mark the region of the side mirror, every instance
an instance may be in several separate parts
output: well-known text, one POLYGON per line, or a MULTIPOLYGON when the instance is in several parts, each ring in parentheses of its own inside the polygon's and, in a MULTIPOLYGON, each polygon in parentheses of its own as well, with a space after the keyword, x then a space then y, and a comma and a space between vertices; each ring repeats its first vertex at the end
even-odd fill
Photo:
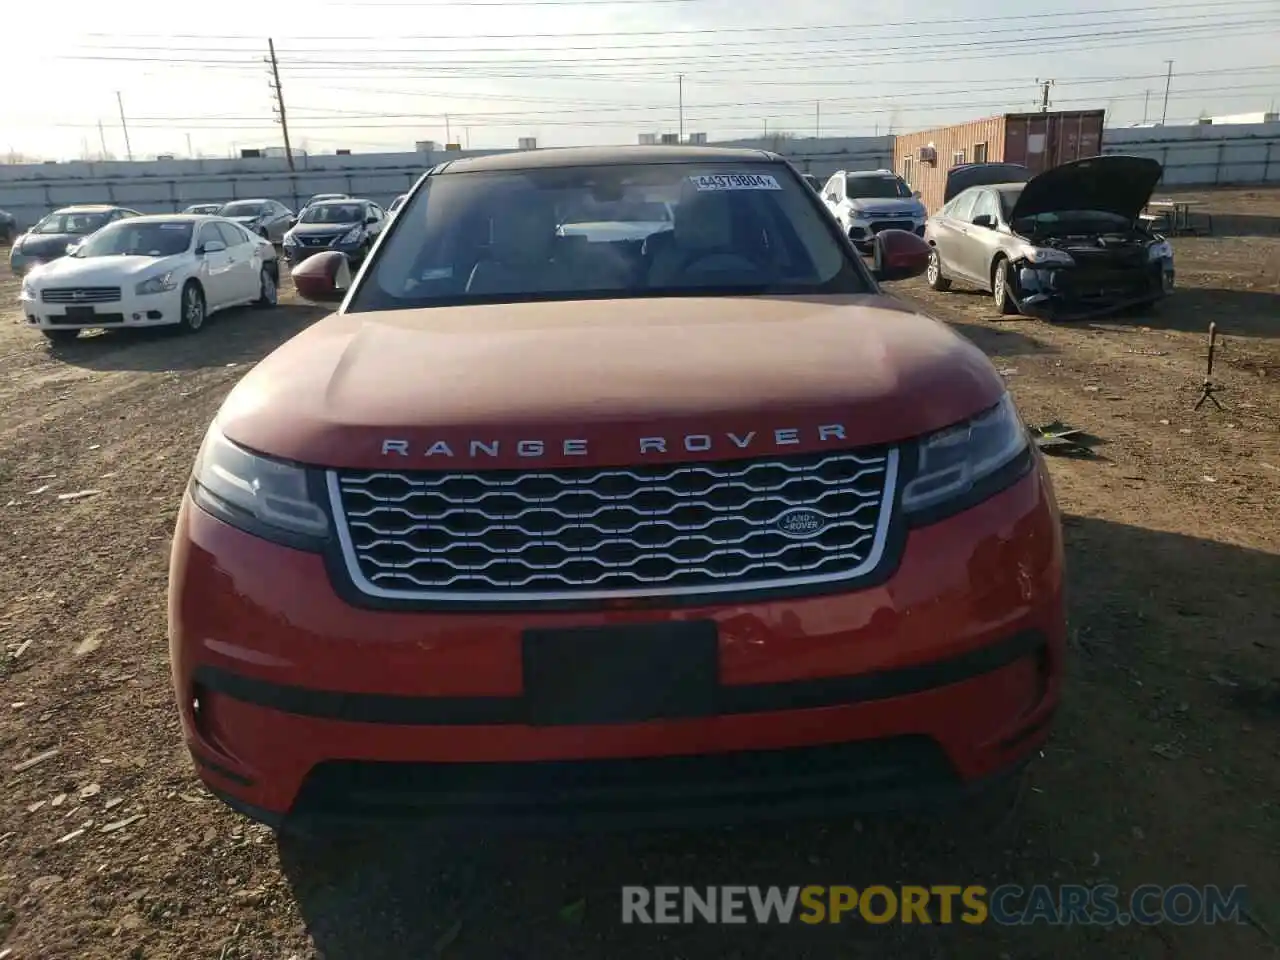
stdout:
POLYGON ((914 199, 920 199, 922 195, 921 191, 917 190, 912 192, 911 197, 914 199))
POLYGON ((224 242, 220 240, 211 240, 202 244, 199 252, 202 254, 207 254, 225 251, 227 248, 224 242))
POLYGON ((990 229, 994 229, 996 225, 994 218, 987 214, 982 214, 973 218, 972 222, 974 225, 990 229))
POLYGON ((350 266, 345 255, 339 251, 329 250, 308 258, 292 270, 291 275, 295 289, 304 300, 320 303, 342 302, 351 284, 350 266))
POLYGON ((69 256, 75 256, 81 246, 80 242, 67 243, 65 250, 65 254, 69 256))
POLYGON ((830 202, 834 203, 839 202, 837 195, 833 193, 830 193, 826 195, 825 199, 830 202))
POLYGON ((873 247, 873 275, 879 281, 893 281, 906 279, 923 274, 927 269, 930 257, 930 245, 914 233, 902 230, 888 229, 880 232, 876 235, 873 247))
POLYGON ((296 226, 298 222, 298 215, 290 215, 288 218, 288 223, 289 227, 296 226))
POLYGON ((365 224, 368 225, 377 224, 375 223, 379 222, 377 215, 369 214, 365 219, 365 224))

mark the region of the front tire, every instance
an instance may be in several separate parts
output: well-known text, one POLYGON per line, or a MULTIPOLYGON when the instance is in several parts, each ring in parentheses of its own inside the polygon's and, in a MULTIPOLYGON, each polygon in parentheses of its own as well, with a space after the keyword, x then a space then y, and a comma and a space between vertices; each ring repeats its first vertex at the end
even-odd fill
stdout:
POLYGON ((41 332, 48 341, 53 344, 64 344, 72 342, 78 338, 81 331, 78 329, 44 329, 41 332))
POLYGON ((179 324, 180 331, 185 334, 193 334, 204 328, 207 312, 205 297, 201 288, 195 281, 189 281, 183 288, 181 303, 181 318, 179 324))
POLYGON ((1017 306, 1012 297, 1010 290, 1010 270, 1008 260, 1000 256, 996 261, 993 267, 991 284, 993 300, 999 313, 1003 316, 1018 314, 1017 306))
POLYGON ((278 285, 274 274, 267 266, 263 266, 260 272, 260 296, 253 304, 258 307, 264 309, 274 308, 278 303, 278 285))
POLYGON ((930 252, 929 261, 926 273, 927 281, 931 289, 940 292, 947 292, 951 287, 951 281, 943 275, 940 258, 937 248, 933 247, 930 252))

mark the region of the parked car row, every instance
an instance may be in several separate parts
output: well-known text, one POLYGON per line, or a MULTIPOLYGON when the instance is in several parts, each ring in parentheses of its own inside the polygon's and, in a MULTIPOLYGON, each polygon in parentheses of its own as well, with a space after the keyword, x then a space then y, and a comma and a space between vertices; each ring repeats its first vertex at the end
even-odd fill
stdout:
MULTIPOLYGON (((222 216, 255 235, 283 248, 286 259, 297 262, 322 249, 339 249, 354 262, 362 260, 390 216, 374 201, 337 194, 318 194, 310 198, 298 214, 274 199, 266 198, 236 200, 225 203, 199 203, 188 206, 183 213, 189 216, 222 216)), ((67 255, 68 247, 116 221, 143 216, 136 209, 107 205, 81 205, 62 208, 50 213, 25 232, 14 237, 9 257, 11 270, 18 275, 67 255)), ((0 214, 0 237, 17 229, 0 214)))

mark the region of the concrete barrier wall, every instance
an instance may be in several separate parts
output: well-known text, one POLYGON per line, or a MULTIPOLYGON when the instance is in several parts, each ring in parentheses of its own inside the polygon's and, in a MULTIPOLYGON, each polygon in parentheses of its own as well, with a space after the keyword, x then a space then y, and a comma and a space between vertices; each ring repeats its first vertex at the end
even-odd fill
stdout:
MULTIPOLYGON (((0 165, 0 207, 14 214, 21 226, 29 225, 54 208, 74 203, 115 203, 147 213, 175 212, 193 203, 262 197, 272 198, 294 209, 316 192, 341 192, 368 198, 385 205, 409 188, 429 168, 448 159, 513 151, 476 150, 459 152, 316 155, 295 158, 296 170, 290 173, 284 158, 218 159, 15 165, 0 165)), ((1280 123, 1131 128, 1107 128, 1103 140, 1103 153, 1129 153, 1154 157, 1165 166, 1164 186, 1280 183, 1280 123)), ((764 136, 716 144, 771 150, 789 158, 799 169, 824 179, 838 170, 893 168, 894 140, 893 136, 810 138, 764 136)))
POLYGON ((1103 154, 1131 154, 1156 159, 1165 167, 1161 185, 1168 187, 1243 184, 1280 184, 1280 123, 1238 125, 1205 125, 1107 129, 1104 135, 1103 154))
MULTIPOLYGON (((334 155, 295 157, 296 170, 291 173, 284 158, 217 159, 15 165, 0 165, 0 208, 10 212, 26 227, 56 207, 77 203, 114 203, 146 213, 176 212, 194 203, 250 198, 272 198, 295 210, 310 196, 324 192, 341 192, 370 199, 385 205, 410 188, 423 173, 445 160, 513 151, 479 150, 455 152, 334 155)), ((873 169, 891 164, 892 141, 891 137, 806 139, 762 138, 735 142, 731 145, 773 150, 790 157, 801 170, 824 178, 839 169, 873 169)))
POLYGON ((21 226, 27 226, 57 207, 80 203, 113 203, 147 213, 177 212, 193 203, 270 197, 295 210, 315 193, 339 192, 371 199, 385 206, 410 188, 425 171, 447 159, 507 151, 373 154, 295 157, 296 171, 290 172, 284 158, 219 159, 18 165, 0 165, 0 206, 14 215, 21 226))

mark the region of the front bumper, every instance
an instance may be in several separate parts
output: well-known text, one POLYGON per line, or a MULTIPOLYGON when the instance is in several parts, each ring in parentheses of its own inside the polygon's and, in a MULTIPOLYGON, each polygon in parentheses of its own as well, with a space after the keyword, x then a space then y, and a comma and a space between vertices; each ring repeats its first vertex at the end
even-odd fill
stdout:
POLYGON ((1039 467, 1011 487, 968 511, 911 532, 896 572, 879 586, 842 594, 692 608, 461 614, 360 609, 339 599, 322 556, 270 544, 224 524, 184 499, 171 558, 169 608, 171 663, 184 734, 203 781, 230 804, 264 821, 407 818, 452 825, 635 824, 698 823, 906 805, 918 799, 959 797, 1021 765, 1045 739, 1059 695, 1065 634, 1060 533, 1051 491, 1039 467), (632 624, 693 618, 716 622, 719 702, 712 716, 636 723, 536 726, 525 721, 521 648, 527 629, 632 624))
POLYGON ((1068 265, 1037 268, 1023 263, 1018 269, 1015 297, 1020 314, 1047 321, 1069 322, 1096 318, 1153 303, 1172 293, 1176 284, 1173 259, 1162 259, 1125 272, 1113 272, 1094 283, 1088 274, 1068 265))
POLYGON ((22 315, 25 325, 34 329, 55 330, 152 327, 176 324, 181 320, 181 301, 180 290, 142 296, 131 293, 125 286, 118 300, 83 305, 69 304, 52 304, 24 296, 20 298, 22 315), (92 311, 92 316, 75 316, 76 309, 92 311))
POLYGON ((321 246, 304 245, 295 243, 291 244, 286 240, 282 246, 283 256, 290 263, 295 265, 302 262, 319 253, 336 250, 345 254, 350 262, 359 262, 365 254, 368 246, 367 241, 363 240, 350 243, 336 242, 321 246))

